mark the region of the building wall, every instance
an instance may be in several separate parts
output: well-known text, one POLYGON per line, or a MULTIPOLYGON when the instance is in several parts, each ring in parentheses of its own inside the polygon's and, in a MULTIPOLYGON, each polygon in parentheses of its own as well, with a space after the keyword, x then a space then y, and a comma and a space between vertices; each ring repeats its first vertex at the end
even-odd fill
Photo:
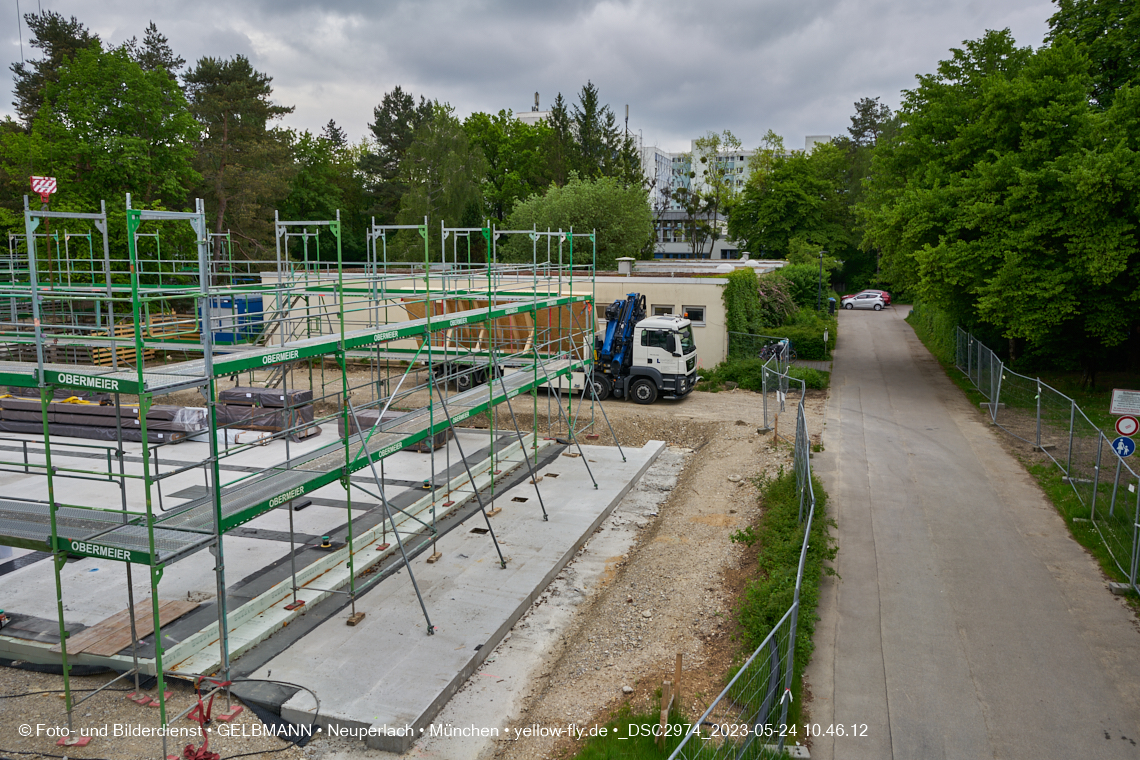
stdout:
MULTIPOLYGON (((698 350, 698 367, 711 367, 724 360, 727 350, 727 334, 725 326, 725 311, 722 295, 727 280, 722 278, 662 277, 626 277, 598 276, 595 283, 595 306, 598 317, 598 331, 604 330, 605 322, 604 315, 606 307, 615 300, 624 300, 631 291, 645 294, 648 315, 654 315, 654 307, 669 308, 674 315, 682 316, 684 307, 704 307, 704 322, 693 324, 694 339, 698 350)), ((582 286, 576 284, 575 290, 581 290, 582 286)))

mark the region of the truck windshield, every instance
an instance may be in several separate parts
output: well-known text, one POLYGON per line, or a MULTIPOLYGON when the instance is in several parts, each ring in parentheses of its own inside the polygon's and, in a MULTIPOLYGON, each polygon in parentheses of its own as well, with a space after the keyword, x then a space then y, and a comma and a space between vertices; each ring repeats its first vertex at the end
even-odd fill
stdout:
POLYGON ((682 354, 686 355, 696 350, 693 338, 691 326, 686 327, 676 331, 679 340, 682 354))

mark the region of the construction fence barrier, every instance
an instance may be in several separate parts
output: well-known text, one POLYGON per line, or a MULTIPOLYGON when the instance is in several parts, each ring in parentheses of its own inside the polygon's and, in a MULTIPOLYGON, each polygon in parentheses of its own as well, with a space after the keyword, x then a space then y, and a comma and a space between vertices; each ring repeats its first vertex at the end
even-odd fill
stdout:
POLYGON ((1137 585, 1140 560, 1140 481, 1134 468, 1113 448, 1112 441, 1089 418, 1074 400, 1036 378, 1010 371, 995 353, 967 331, 956 328, 956 365, 987 400, 982 404, 995 425, 1044 454, 1061 470, 1064 478, 1088 512, 1080 518, 1091 522, 1115 564, 1134 591, 1140 591, 1137 585))
POLYGON ((796 735, 787 728, 795 668, 795 644, 803 579, 816 503, 811 474, 811 446, 803 400, 803 382, 776 371, 774 358, 765 368, 766 387, 783 388, 781 395, 785 398, 790 384, 799 384, 794 427, 789 424, 789 433, 794 430, 794 468, 803 534, 792 604, 718 695, 694 723, 689 725, 680 743, 668 760, 707 760, 786 757, 786 745, 797 744, 796 735), (774 374, 770 386, 767 381, 769 370, 774 374))

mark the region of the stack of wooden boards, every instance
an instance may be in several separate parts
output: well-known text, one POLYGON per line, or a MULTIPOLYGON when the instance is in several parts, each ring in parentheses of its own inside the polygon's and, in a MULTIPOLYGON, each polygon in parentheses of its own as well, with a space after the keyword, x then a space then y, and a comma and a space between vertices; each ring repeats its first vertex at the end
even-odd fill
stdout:
POLYGON ((311 390, 265 388, 239 386, 219 391, 216 409, 218 429, 223 428, 276 432, 295 429, 291 438, 296 441, 319 434, 322 430, 314 422, 313 394, 311 390))
MULTIPOLYGON (((137 405, 124 405, 117 407, 108 400, 90 400, 74 397, 50 401, 47 406, 48 434, 53 435, 109 441, 117 440, 121 431, 122 439, 128 441, 142 441, 142 422, 137 405)), ((152 405, 146 412, 145 419, 147 430, 146 438, 149 443, 176 443, 209 427, 205 409, 167 405, 152 405)), ((43 410, 39 399, 7 395, 0 398, 0 432, 43 434, 43 410)))
MULTIPOLYGON (((358 432, 357 420, 360 426, 367 430, 383 423, 394 423, 404 417, 406 412, 390 410, 382 414, 380 409, 357 410, 354 418, 350 413, 349 420, 349 428, 352 433, 358 432)), ((410 451, 429 452, 443 447, 452 436, 452 431, 448 429, 435 434, 430 440, 426 439, 406 448, 410 451)), ((338 416, 338 435, 343 438, 345 433, 343 416, 338 416)), ((381 430, 393 427, 393 425, 387 425, 381 430)))

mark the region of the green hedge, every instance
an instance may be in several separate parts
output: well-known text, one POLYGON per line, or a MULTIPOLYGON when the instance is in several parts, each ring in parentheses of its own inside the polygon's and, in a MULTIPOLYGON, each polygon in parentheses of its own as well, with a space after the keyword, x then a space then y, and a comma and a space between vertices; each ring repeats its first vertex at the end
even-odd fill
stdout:
MULTIPOLYGON (((731 541, 742 543, 757 553, 758 563, 756 576, 748 581, 739 600, 737 618, 743 634, 745 647, 750 650, 757 648, 793 603, 800 553, 804 538, 804 525, 799 522, 800 503, 796 488, 796 471, 781 469, 776 478, 760 482, 760 502, 765 510, 757 523, 731 535, 731 541)), ((802 694, 802 674, 811 658, 820 583, 823 574, 835 575, 835 571, 825 564, 836 557, 838 543, 830 530, 836 523, 827 516, 827 495, 818 479, 813 474, 812 481, 816 505, 800 594, 800 603, 795 645, 793 692, 802 694)))
MULTIPOLYGON (((762 375, 764 360, 757 358, 730 359, 710 369, 700 371, 702 380, 695 388, 700 391, 715 392, 723 389, 724 383, 733 382, 743 389, 758 392, 762 391, 762 375)), ((791 367, 788 373, 790 377, 803 381, 807 389, 824 390, 829 386, 830 373, 807 368, 791 367)))
POLYGON ((937 358, 946 363, 953 364, 956 358, 956 323, 951 317, 941 310, 926 304, 916 303, 906 319, 920 339, 937 358))

